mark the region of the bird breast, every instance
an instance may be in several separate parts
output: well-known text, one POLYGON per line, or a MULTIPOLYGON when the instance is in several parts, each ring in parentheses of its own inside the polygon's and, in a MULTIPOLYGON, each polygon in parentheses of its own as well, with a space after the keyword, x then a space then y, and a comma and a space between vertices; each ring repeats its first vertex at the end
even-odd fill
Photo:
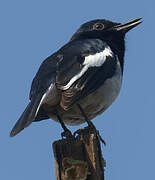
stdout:
MULTIPOLYGON (((118 60, 117 59, 117 64, 115 73, 113 77, 106 80, 103 85, 94 92, 90 94, 84 98, 79 101, 79 103, 82 107, 84 111, 89 119, 92 119, 106 110, 114 101, 118 95, 119 94, 122 82, 122 76, 120 64, 118 60)), ((79 109, 78 109, 76 104, 74 104, 70 109, 66 111, 64 110, 59 106, 58 105, 56 110, 61 117, 64 122, 69 125, 77 125, 85 122, 85 121, 79 109)), ((57 121, 58 121, 56 116, 52 113, 50 113, 49 116, 53 119, 57 121)))

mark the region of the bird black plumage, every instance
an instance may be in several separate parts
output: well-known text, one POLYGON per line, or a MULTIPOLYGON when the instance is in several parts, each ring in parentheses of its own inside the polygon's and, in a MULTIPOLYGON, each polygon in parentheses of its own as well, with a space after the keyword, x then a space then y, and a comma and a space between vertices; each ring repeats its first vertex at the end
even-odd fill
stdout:
POLYGON ((141 17, 123 24, 113 22, 103 19, 99 19, 87 22, 80 27, 71 38, 70 41, 56 52, 44 60, 32 82, 30 94, 30 101, 25 110, 15 125, 10 134, 11 137, 17 134, 33 122, 39 121, 50 118, 61 123, 64 131, 69 131, 65 125, 65 124, 76 125, 87 122, 89 126, 94 127, 91 121, 92 119, 106 110, 116 98, 120 90, 122 81, 124 60, 125 42, 124 40, 126 32, 141 23, 141 17))

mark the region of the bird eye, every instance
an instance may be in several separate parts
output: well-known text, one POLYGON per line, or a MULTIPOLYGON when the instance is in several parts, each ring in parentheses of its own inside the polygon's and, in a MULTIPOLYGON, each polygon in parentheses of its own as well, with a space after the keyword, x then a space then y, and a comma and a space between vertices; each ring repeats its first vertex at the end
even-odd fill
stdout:
POLYGON ((94 30, 103 30, 104 29, 104 25, 101 23, 96 23, 93 27, 94 30))

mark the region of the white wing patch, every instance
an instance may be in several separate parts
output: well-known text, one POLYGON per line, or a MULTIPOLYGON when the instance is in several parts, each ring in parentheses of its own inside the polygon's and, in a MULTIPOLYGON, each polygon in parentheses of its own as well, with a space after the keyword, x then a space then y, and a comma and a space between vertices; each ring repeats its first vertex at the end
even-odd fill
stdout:
POLYGON ((106 57, 111 56, 111 57, 113 56, 113 52, 111 50, 109 46, 107 46, 102 52, 98 53, 97 53, 93 55, 86 56, 84 61, 83 65, 85 65, 89 67, 97 67, 102 66, 106 59, 106 57))
POLYGON ((68 90, 66 89, 70 88, 71 85, 77 80, 87 71, 88 67, 89 66, 84 66, 82 70, 71 79, 68 83, 68 84, 62 87, 62 90, 68 90))
POLYGON ((106 46, 104 50, 102 52, 98 53, 97 53, 93 55, 86 56, 84 61, 83 64, 84 65, 83 69, 70 80, 67 85, 63 86, 62 89, 62 90, 66 90, 71 87, 72 84, 77 80, 87 71, 89 67, 99 67, 103 65, 106 60, 106 57, 110 56, 113 57, 113 53, 110 48, 109 46, 106 46))
POLYGON ((40 107, 45 100, 49 94, 51 90, 54 86, 54 84, 51 84, 48 89, 44 94, 41 99, 35 114, 35 118, 37 116, 38 110, 39 112, 40 107))

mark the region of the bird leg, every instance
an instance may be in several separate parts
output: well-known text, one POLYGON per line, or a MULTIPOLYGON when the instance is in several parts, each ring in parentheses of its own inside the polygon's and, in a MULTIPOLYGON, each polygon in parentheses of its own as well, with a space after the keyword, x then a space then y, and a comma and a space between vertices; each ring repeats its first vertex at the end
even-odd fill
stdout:
MULTIPOLYGON (((94 125, 88 118, 80 104, 77 104, 78 107, 81 112, 81 113, 83 116, 88 125, 89 128, 93 130, 95 130, 97 136, 105 146, 106 144, 106 143, 100 135, 99 132, 94 125)), ((78 131, 74 132, 77 133, 78 133, 78 131)))
POLYGON ((57 117, 60 123, 62 128, 63 128, 64 132, 61 133, 61 137, 63 138, 64 137, 69 138, 73 138, 73 136, 71 132, 65 125, 63 121, 58 114, 57 117))

